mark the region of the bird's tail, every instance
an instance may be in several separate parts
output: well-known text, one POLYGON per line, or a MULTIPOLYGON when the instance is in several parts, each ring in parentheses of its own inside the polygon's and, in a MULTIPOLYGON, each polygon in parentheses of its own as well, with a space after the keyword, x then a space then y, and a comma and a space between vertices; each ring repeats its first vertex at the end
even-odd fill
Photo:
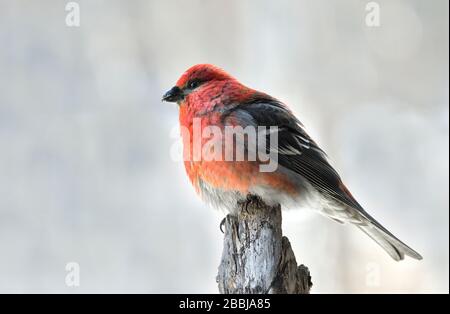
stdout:
POLYGON ((358 225, 356 226, 365 233, 381 246, 394 260, 398 261, 403 260, 405 255, 409 256, 415 259, 420 260, 422 259, 422 256, 404 243, 397 238, 379 224, 376 225, 370 222, 365 225, 358 225))

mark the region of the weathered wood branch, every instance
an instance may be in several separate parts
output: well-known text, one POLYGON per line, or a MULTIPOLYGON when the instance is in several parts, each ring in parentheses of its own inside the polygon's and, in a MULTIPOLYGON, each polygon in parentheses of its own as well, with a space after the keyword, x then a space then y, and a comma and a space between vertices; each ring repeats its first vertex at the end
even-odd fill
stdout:
POLYGON ((282 237, 281 221, 282 221, 280 205, 272 207, 265 204, 258 198, 254 196, 249 196, 246 202, 237 204, 237 216, 228 215, 225 220, 224 245, 221 262, 217 278, 220 293, 258 293, 279 294, 283 293, 302 294, 309 293, 312 286, 311 278, 307 267, 303 265, 298 266, 289 241, 286 237, 282 237))

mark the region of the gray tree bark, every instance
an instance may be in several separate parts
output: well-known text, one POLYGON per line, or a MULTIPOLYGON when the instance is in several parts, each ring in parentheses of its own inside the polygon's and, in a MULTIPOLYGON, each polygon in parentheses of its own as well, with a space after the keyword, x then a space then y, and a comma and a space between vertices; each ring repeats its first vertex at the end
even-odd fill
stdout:
POLYGON ((237 216, 229 215, 225 218, 224 246, 217 278, 220 293, 233 294, 249 294, 254 293, 281 294, 285 293, 296 294, 308 294, 312 286, 309 269, 303 265, 298 266, 289 241, 286 237, 282 237, 281 220, 281 209, 279 205, 272 207, 265 204, 258 198, 254 196, 249 196, 246 202, 237 203, 237 216))

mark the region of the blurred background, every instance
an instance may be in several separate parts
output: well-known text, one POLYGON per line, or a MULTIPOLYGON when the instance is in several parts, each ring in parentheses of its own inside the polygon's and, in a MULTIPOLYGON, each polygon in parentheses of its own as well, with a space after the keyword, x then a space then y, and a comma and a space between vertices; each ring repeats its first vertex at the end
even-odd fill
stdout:
POLYGON ((425 260, 395 262, 370 239, 354 227, 339 225, 312 212, 291 210, 284 213, 283 231, 290 239, 298 262, 309 266, 314 284, 313 293, 449 293, 449 148, 448 1, 396 0, 376 1, 380 8, 380 27, 366 24, 366 0, 249 1, 181 0, 153 1, 79 0, 80 27, 66 26, 66 1, 36 1, 0 0, 0 292, 62 292, 217 293, 215 277, 223 246, 219 223, 225 214, 204 206, 195 194, 186 177, 182 163, 170 157, 177 133, 177 105, 161 103, 161 97, 187 68, 197 63, 212 63, 222 67, 245 84, 264 91, 288 103, 327 154, 361 204, 388 229, 423 255, 425 260), (80 266, 80 286, 66 285, 66 263, 75 262, 80 266))

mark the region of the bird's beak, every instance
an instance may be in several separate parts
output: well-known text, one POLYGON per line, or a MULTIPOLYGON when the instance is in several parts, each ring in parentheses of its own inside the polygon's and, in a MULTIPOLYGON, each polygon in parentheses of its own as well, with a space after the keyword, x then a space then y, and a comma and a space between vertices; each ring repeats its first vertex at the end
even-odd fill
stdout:
POLYGON ((177 86, 175 86, 172 88, 163 95, 162 100, 162 101, 173 102, 177 102, 183 99, 184 95, 182 90, 177 86))

